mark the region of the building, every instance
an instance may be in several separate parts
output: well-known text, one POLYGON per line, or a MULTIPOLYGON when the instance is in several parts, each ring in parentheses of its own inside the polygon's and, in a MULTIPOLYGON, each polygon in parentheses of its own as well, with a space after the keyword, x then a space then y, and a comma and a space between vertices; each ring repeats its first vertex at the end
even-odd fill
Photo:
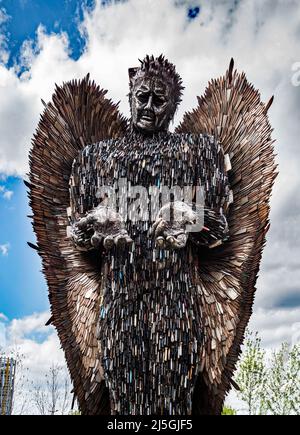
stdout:
POLYGON ((12 358, 4 357, 0 357, 0 415, 11 415, 12 409, 15 376, 16 366, 16 361, 12 358))

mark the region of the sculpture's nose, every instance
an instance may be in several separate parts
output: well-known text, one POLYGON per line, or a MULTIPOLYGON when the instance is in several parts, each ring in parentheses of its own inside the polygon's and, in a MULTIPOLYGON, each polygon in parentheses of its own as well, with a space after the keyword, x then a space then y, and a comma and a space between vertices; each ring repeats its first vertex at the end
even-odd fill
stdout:
POLYGON ((153 98, 152 94, 150 94, 148 99, 147 104, 145 108, 146 109, 151 110, 152 108, 152 102, 153 98))

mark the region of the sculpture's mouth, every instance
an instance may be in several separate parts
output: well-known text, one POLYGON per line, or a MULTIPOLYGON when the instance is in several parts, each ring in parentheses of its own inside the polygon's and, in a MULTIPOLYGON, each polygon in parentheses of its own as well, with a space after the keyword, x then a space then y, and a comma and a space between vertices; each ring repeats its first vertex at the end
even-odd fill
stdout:
POLYGON ((149 112, 144 112, 141 116, 140 121, 142 121, 144 123, 153 124, 155 120, 155 115, 153 113, 149 112))

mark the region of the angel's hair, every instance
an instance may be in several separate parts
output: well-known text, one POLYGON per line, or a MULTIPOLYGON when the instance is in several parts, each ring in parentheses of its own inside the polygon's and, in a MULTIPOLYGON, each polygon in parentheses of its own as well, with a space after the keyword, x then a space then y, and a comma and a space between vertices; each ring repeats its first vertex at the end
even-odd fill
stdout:
POLYGON ((171 88, 171 94, 175 108, 175 111, 181 100, 182 92, 184 88, 182 85, 182 79, 176 71, 175 66, 171 63, 161 54, 160 56, 155 59, 153 55, 151 56, 147 55, 143 60, 139 60, 141 64, 140 67, 130 68, 128 70, 130 82, 129 84, 130 88, 129 98, 131 101, 131 94, 137 80, 143 77, 151 77, 155 76, 159 78, 171 88))

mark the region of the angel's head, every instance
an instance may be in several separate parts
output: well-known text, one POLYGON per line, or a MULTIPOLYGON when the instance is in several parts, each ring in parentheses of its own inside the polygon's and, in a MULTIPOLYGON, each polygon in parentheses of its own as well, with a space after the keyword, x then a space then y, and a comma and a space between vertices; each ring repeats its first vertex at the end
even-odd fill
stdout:
POLYGON ((161 55, 157 58, 146 56, 139 67, 129 69, 130 88, 129 99, 130 103, 132 124, 133 128, 143 133, 154 133, 167 130, 172 119, 180 102, 183 89, 181 77, 176 73, 175 66, 169 62, 161 55))

